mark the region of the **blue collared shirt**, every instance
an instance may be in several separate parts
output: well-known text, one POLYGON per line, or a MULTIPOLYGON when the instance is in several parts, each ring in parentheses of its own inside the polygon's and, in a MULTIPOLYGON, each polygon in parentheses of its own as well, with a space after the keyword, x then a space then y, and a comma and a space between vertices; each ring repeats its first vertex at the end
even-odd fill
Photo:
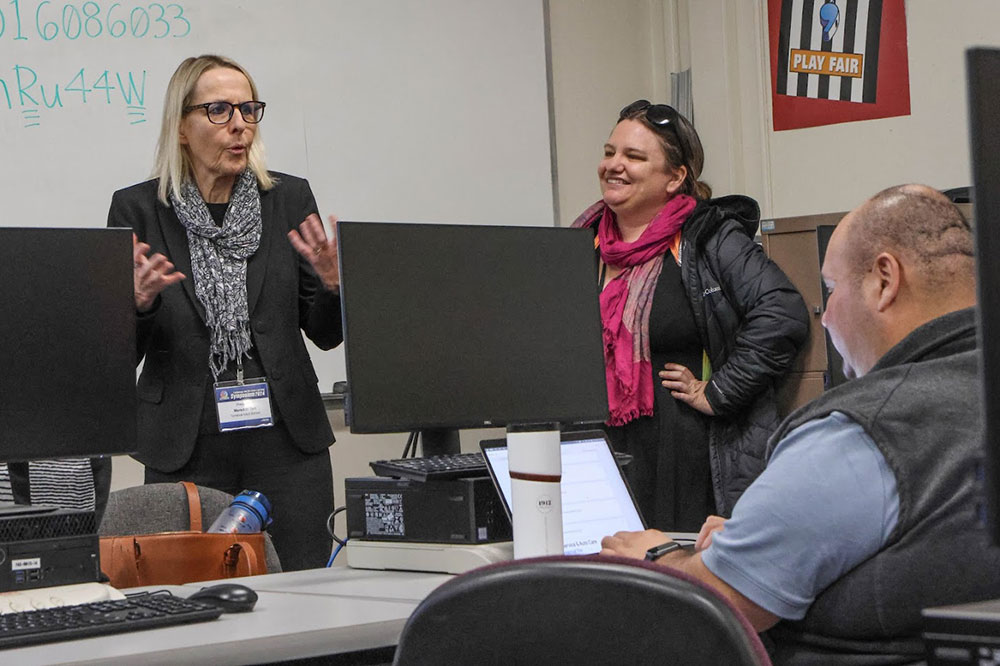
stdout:
POLYGON ((704 563, 714 574, 762 608, 784 619, 801 619, 821 591, 882 548, 897 522, 899 503, 896 481, 880 450, 860 425, 839 411, 826 417, 808 422, 789 432, 776 448, 765 470, 741 497, 723 531, 714 534, 712 545, 701 554, 704 563))

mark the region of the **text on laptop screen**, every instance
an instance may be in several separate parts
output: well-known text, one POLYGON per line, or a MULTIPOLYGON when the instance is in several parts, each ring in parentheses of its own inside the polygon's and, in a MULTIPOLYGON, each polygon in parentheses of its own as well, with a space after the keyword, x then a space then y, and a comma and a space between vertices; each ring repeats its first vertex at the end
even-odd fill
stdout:
MULTIPOLYGON (((591 554, 599 552, 601 539, 620 530, 643 530, 644 526, 642 519, 606 440, 602 436, 584 439, 564 440, 561 445, 562 480, 561 491, 563 518, 564 554, 569 555, 591 554)), ((483 442, 483 453, 509 513, 512 501, 507 447, 500 443, 483 442)))

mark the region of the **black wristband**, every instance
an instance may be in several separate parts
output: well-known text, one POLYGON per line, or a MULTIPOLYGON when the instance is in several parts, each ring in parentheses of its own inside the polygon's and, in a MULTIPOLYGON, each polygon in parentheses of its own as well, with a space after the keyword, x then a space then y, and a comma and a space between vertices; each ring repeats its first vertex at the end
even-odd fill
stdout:
POLYGON ((651 548, 646 551, 645 558, 646 561, 654 561, 659 558, 668 553, 682 548, 682 545, 674 541, 670 541, 651 548))

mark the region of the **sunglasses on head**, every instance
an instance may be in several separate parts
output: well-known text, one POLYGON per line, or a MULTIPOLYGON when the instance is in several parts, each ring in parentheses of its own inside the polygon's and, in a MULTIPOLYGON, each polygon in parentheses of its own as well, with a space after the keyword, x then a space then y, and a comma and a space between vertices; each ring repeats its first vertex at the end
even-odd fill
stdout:
POLYGON ((673 133, 678 148, 681 154, 682 163, 686 163, 688 152, 685 147, 685 143, 679 129, 679 122, 680 114, 673 107, 663 104, 653 104, 643 98, 623 107, 619 116, 619 122, 625 119, 638 117, 643 114, 649 123, 655 126, 667 129, 673 133))

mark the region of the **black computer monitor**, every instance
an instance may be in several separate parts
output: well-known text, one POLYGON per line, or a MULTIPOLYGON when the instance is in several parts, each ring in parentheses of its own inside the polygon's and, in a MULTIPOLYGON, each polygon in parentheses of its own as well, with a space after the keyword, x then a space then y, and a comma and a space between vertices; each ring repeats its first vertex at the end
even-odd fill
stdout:
MULTIPOLYGON (((600 422, 608 417, 593 235, 587 230, 545 227, 339 222, 338 229, 348 385, 347 415, 352 433, 434 431, 521 424, 600 422)), ((425 440, 424 455, 446 451, 455 445, 454 438, 443 450, 429 451, 425 440)))
POLYGON ((125 229, 0 228, 0 463, 59 457, 83 457, 134 452, 136 441, 136 400, 135 383, 136 343, 131 230, 125 229))
POLYGON ((975 196, 973 207, 979 317, 979 340, 983 355, 981 394, 967 399, 981 399, 984 409, 984 460, 987 522, 995 543, 1000 546, 1000 288, 1000 230, 996 217, 1000 209, 1000 122, 997 118, 997 111, 1000 107, 1000 49, 972 48, 966 52, 967 65, 970 151, 975 196))

